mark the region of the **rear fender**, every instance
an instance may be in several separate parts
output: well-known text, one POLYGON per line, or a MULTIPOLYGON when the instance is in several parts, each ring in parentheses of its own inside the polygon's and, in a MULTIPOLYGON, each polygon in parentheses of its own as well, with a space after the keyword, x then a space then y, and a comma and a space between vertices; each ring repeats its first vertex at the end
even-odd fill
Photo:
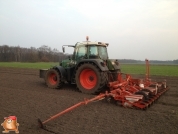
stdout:
POLYGON ((104 64, 103 60, 97 59, 85 59, 81 60, 81 61, 77 63, 76 68, 82 64, 85 63, 90 63, 94 64, 102 71, 108 71, 109 70, 107 66, 104 64))
POLYGON ((58 70, 60 73, 61 77, 61 81, 64 81, 62 82, 66 81, 67 74, 65 69, 61 66, 57 66, 53 67, 53 68, 58 70))

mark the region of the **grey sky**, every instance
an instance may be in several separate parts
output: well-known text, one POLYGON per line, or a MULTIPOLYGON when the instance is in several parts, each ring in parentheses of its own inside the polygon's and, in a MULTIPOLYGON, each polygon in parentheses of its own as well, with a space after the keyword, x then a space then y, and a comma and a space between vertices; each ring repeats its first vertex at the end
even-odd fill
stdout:
MULTIPOLYGON (((56 48, 60 51, 62 51, 62 45, 73 45, 77 42, 84 41, 88 35, 90 41, 100 41, 109 43, 108 52, 110 58, 143 60, 147 58, 151 60, 173 60, 178 59, 178 0, 0 0, 0 45, 6 44, 10 46, 33 47, 37 48, 43 45, 47 45, 52 48, 56 48)), ((72 53, 72 49, 68 51, 72 53)))

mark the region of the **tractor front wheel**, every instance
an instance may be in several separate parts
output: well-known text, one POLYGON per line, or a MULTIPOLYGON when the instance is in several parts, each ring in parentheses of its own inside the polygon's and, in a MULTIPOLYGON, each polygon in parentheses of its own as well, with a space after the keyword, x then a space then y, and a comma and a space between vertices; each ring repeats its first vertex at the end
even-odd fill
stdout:
POLYGON ((78 69, 76 73, 75 80, 76 78, 76 84, 79 90, 84 93, 93 94, 99 92, 104 85, 106 83, 104 82, 105 80, 103 73, 103 72, 100 71, 96 66, 92 64, 87 63, 82 65, 78 68, 78 69))
POLYGON ((59 71, 55 69, 52 69, 48 70, 45 77, 45 81, 48 87, 51 88, 60 88, 62 85, 60 72, 57 72, 59 71))

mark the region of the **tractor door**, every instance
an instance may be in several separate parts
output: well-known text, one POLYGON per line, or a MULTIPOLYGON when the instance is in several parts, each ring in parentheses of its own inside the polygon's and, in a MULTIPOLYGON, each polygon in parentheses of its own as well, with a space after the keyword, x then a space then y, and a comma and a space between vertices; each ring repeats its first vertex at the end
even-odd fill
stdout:
POLYGON ((75 58, 77 62, 83 59, 87 59, 87 46, 83 45, 79 46, 76 50, 76 57, 75 58))

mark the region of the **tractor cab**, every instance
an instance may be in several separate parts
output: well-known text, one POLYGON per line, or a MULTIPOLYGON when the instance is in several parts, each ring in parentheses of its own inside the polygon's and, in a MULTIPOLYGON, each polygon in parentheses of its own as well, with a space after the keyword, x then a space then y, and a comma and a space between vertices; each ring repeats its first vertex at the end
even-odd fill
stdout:
POLYGON ((70 67, 77 64, 78 63, 82 60, 87 59, 99 59, 106 62, 107 58, 108 60, 107 46, 109 45, 108 43, 98 42, 91 42, 87 40, 88 41, 82 42, 78 42, 74 45, 76 46, 68 45, 63 45, 62 50, 63 48, 63 52, 65 52, 65 46, 71 47, 75 48, 74 49, 73 55, 68 59, 64 60, 63 59, 60 65, 64 67, 70 67))
POLYGON ((74 48, 74 50, 72 58, 73 60, 77 60, 82 58, 89 59, 93 59, 93 58, 97 59, 101 59, 105 60, 109 58, 108 57, 107 48, 105 48, 109 45, 108 43, 98 42, 92 42, 88 41, 88 36, 86 37, 87 41, 82 42, 78 42, 74 45, 76 46, 70 45, 63 45, 62 48, 64 54, 65 50, 65 46, 72 47, 74 48))
POLYGON ((107 45, 105 43, 97 42, 84 42, 80 43, 76 43, 76 45, 73 57, 75 61, 76 60, 77 61, 81 59, 99 59, 106 60, 108 59, 107 48, 106 49, 107 45))

